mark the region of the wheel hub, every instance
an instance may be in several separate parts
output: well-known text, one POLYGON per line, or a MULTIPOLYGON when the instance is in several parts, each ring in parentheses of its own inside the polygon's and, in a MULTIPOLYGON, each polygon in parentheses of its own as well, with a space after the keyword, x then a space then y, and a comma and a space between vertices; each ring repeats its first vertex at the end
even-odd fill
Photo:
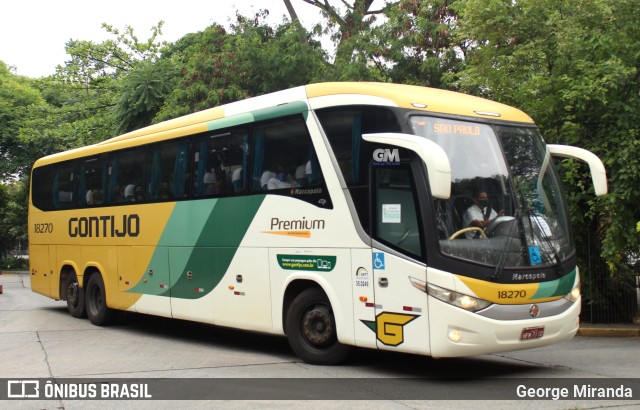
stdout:
POLYGON ((319 308, 315 308, 305 314, 303 320, 303 333, 306 339, 312 344, 316 346, 324 346, 332 342, 333 328, 331 318, 329 312, 325 309, 319 308))

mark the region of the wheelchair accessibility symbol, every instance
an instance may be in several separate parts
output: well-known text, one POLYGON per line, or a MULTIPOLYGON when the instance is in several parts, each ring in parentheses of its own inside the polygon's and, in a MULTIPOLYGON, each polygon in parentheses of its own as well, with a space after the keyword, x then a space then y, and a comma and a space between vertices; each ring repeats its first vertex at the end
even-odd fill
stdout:
POLYGON ((380 252, 374 252, 373 255, 373 265, 374 269, 379 270, 384 270, 385 268, 385 264, 384 253, 380 252))
POLYGON ((538 246, 529 246, 529 253, 531 264, 532 265, 540 265, 542 262, 540 247, 538 246))

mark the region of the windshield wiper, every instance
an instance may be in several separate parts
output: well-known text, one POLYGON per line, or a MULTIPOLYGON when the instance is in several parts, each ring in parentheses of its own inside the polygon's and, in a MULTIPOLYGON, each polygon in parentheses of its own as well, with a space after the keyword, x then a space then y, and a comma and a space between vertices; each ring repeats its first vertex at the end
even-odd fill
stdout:
POLYGON ((507 238, 503 247, 500 253, 500 258, 494 270, 487 278, 491 280, 495 280, 499 278, 506 264, 508 252, 510 247, 511 242, 513 239, 513 234, 514 228, 520 224, 518 221, 520 220, 520 213, 519 209, 516 209, 514 216, 515 221, 512 222, 508 232, 507 238))
POLYGON ((555 245, 554 244, 546 233, 551 233, 548 226, 543 226, 541 220, 542 216, 537 215, 533 209, 527 209, 526 212, 531 228, 532 235, 534 239, 541 239, 541 242, 544 242, 546 246, 538 246, 550 260, 553 259, 548 257, 550 251, 555 259, 561 275, 565 273, 565 269, 560 256, 555 245), (534 221, 540 234, 536 234, 536 230, 532 221, 534 221))

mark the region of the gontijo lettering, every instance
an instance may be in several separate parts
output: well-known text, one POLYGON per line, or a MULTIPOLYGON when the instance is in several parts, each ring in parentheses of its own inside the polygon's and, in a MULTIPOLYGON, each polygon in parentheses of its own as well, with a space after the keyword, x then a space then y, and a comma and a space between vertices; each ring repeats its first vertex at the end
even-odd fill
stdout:
POLYGON ((129 215, 122 215, 122 218, 117 218, 113 215, 82 217, 78 218, 74 217, 69 219, 68 226, 68 233, 70 237, 137 237, 140 232, 140 218, 136 213, 129 215))

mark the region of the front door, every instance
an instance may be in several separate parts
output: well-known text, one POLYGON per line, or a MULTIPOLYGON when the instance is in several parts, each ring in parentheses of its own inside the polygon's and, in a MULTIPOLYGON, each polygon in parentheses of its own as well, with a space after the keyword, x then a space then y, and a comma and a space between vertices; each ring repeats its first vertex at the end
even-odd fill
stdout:
POLYGON ((375 297, 375 323, 370 324, 376 335, 378 348, 425 354, 429 354, 429 329, 427 305, 427 295, 415 284, 426 283, 426 265, 421 261, 425 260, 422 227, 412 169, 409 163, 397 163, 393 165, 372 166, 372 235, 374 239, 372 250, 373 281, 375 297))

